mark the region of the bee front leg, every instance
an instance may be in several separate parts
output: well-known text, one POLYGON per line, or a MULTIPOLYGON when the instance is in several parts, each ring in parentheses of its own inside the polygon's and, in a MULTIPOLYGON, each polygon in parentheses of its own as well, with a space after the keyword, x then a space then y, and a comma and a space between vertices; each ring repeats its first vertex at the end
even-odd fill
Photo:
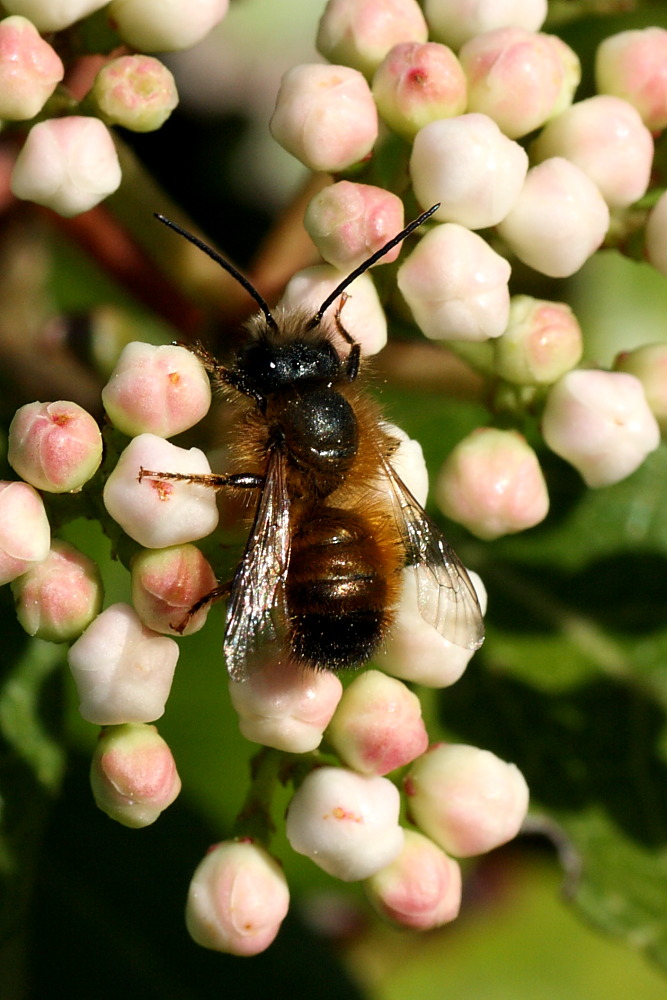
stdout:
POLYGON ((173 481, 178 481, 207 486, 215 489, 219 489, 230 486, 239 488, 260 489, 264 487, 265 476, 250 473, 225 475, 215 474, 195 474, 171 473, 148 470, 141 465, 137 479, 140 484, 144 478, 173 481))

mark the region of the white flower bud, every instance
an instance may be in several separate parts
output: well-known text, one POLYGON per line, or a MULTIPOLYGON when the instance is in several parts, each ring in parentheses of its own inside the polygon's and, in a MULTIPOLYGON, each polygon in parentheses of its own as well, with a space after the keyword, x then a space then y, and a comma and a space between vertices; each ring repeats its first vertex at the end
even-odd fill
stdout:
POLYGON ((3 0, 3 6, 9 13, 23 16, 33 23, 38 30, 43 33, 48 33, 62 30, 105 6, 108 0, 3 0))
POLYGON ((440 207, 433 215, 439 221, 456 223, 471 229, 485 228, 496 225, 507 215, 520 194, 528 168, 528 158, 524 149, 501 132, 495 122, 486 115, 474 113, 435 121, 424 126, 415 137, 410 163, 410 173, 415 194, 421 206, 425 209, 439 201, 440 207))
POLYGON ((23 482, 1 481, 0 486, 0 585, 11 582, 48 557, 51 540, 50 526, 42 498, 33 487, 23 482))
POLYGON ((421 330, 431 339, 478 341, 500 336, 507 325, 510 301, 508 283, 511 269, 509 263, 492 249, 480 236, 457 224, 449 223, 436 226, 426 234, 402 265, 397 276, 398 285, 421 330))
POLYGON ((348 65, 370 76, 392 46, 402 42, 425 42, 428 34, 428 29, 422 12, 416 0, 328 0, 318 28, 317 39, 317 50, 331 62, 348 65))
POLYGON ((547 445, 579 471, 588 486, 595 488, 610 485, 627 477, 641 465, 648 454, 657 448, 660 440, 659 426, 648 405, 641 382, 630 373, 595 370, 577 370, 568 373, 549 390, 542 420, 542 431, 547 445))
POLYGON ((529 31, 537 31, 545 21, 547 14, 547 0, 425 0, 424 5, 426 18, 434 38, 457 48, 469 39, 482 33, 508 26, 520 27, 529 31))
POLYGON ((176 51, 192 47, 207 36, 212 29, 223 19, 228 10, 229 0, 174 0, 112 0, 108 7, 109 17, 115 24, 121 36, 132 48, 146 52, 176 51))
POLYGON ((392 862, 402 850, 404 834, 398 823, 400 804, 399 792, 387 778, 362 775, 344 768, 322 767, 312 771, 298 788, 288 808, 286 819, 286 835, 294 850, 309 857, 326 872, 344 881, 357 881, 368 877, 392 862))

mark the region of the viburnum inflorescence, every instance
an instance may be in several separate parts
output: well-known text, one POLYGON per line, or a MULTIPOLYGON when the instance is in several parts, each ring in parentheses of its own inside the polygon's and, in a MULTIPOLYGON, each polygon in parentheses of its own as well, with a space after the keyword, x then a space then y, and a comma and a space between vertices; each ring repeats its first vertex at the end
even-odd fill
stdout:
MULTIPOLYGON (((590 488, 602 488, 631 475, 658 444, 667 416, 667 362, 663 344, 621 353, 609 372, 588 358, 577 317, 566 303, 548 301, 513 288, 518 263, 552 279, 572 276, 601 247, 636 229, 651 264, 667 274, 667 201, 649 190, 656 132, 667 125, 667 86, 662 72, 667 32, 657 28, 614 35, 598 46, 597 93, 578 101, 579 57, 556 36, 544 31, 545 0, 489 3, 435 0, 328 0, 317 37, 326 62, 294 66, 283 79, 271 124, 273 136, 309 169, 335 175, 306 208, 305 225, 324 262, 293 276, 279 304, 313 314, 345 277, 422 209, 439 206, 403 254, 390 295, 425 336, 457 352, 487 379, 490 422, 464 437, 443 464, 434 493, 441 511, 483 540, 533 528, 547 516, 550 497, 538 454, 546 447, 572 465, 590 488)), ((167 440, 198 425, 211 405, 209 379, 200 359, 182 347, 131 344, 124 350, 101 396, 108 420, 103 437, 93 416, 71 401, 33 402, 19 409, 9 431, 8 458, 20 481, 0 483, 0 583, 11 583, 20 622, 31 635, 72 644, 68 658, 86 720, 103 727, 90 775, 96 802, 112 818, 135 828, 154 822, 181 786, 170 750, 153 724, 164 713, 183 637, 204 627, 209 604, 188 613, 215 585, 215 571, 197 544, 219 523, 215 491, 187 478, 212 472, 205 453, 167 440), (99 577, 89 558, 52 534, 48 516, 54 495, 90 502, 131 569, 132 602, 104 606, 99 577), (142 470, 164 470, 181 478, 143 476, 142 470)), ((454 645, 423 623, 415 570, 406 567, 393 630, 374 669, 350 679, 269 658, 249 679, 228 681, 243 736, 260 745, 249 796, 255 811, 242 810, 235 834, 214 847, 195 872, 187 904, 187 928, 203 946, 247 956, 265 949, 276 936, 290 901, 286 878, 270 847, 272 792, 281 780, 292 787, 285 828, 290 845, 337 879, 362 881, 377 911, 403 926, 428 930, 455 918, 462 897, 459 859, 489 851, 518 834, 528 809, 528 788, 518 768, 475 746, 430 742, 419 699, 404 682, 442 688, 459 680, 473 652, 454 645)), ((159 128, 177 97, 171 76, 158 60, 137 52, 107 61, 87 93, 49 113, 65 68, 44 35, 67 30, 104 3, 51 4, 13 0, 0 27, 1 114, 25 140, 12 170, 13 193, 69 216, 87 210, 116 189, 122 177, 109 127, 159 128)), ((165 19, 153 3, 113 0, 108 10, 123 43, 150 52, 189 46, 224 16, 227 0, 199 3, 197 17, 180 1, 165 19)), ((350 286, 344 325, 367 356, 381 349, 388 337, 387 317, 373 278, 366 272, 350 286)), ((400 444, 391 461, 420 503, 425 501, 428 476, 419 445, 392 428, 400 444)), ((485 611, 484 585, 473 573, 474 586, 485 611)))

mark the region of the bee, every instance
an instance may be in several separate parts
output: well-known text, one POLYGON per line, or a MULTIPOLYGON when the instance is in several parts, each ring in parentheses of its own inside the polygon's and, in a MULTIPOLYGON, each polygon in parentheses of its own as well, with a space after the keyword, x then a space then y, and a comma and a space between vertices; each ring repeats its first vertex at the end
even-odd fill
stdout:
POLYGON ((252 524, 241 560, 230 583, 224 583, 194 605, 179 630, 198 609, 213 599, 227 598, 224 652, 230 677, 241 681, 270 657, 282 657, 304 666, 335 671, 364 666, 380 648, 393 623, 405 566, 415 568, 419 609, 424 619, 453 644, 475 650, 483 641, 483 620, 476 593, 464 566, 393 468, 391 459, 399 443, 389 431, 375 402, 363 390, 361 347, 344 327, 342 315, 350 283, 418 227, 437 209, 437 205, 422 214, 341 281, 313 315, 304 310, 271 309, 250 282, 217 252, 163 216, 155 217, 201 249, 238 280, 259 305, 259 312, 246 324, 246 340, 229 364, 222 364, 202 348, 193 348, 207 369, 214 389, 242 404, 232 444, 232 472, 224 475, 189 476, 141 469, 139 478, 180 479, 220 488, 250 489, 257 497, 252 524), (338 335, 349 349, 341 353, 335 345, 338 335), (338 299, 332 320, 325 316, 338 299))

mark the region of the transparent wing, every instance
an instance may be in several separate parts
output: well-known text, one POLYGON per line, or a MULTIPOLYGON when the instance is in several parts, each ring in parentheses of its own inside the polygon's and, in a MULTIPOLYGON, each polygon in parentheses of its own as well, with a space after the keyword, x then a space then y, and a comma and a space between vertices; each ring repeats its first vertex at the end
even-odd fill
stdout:
POLYGON ((423 619, 454 645, 475 650, 482 644, 484 637, 483 617, 474 587, 462 562, 403 482, 385 457, 381 457, 391 489, 394 513, 406 552, 406 565, 414 567, 416 572, 418 607, 423 619))
POLYGON ((224 651, 229 674, 235 680, 243 679, 271 655, 280 652, 286 619, 285 585, 290 549, 289 518, 289 502, 286 489, 284 455, 277 449, 270 454, 265 480, 253 525, 240 563, 233 578, 227 609, 224 651))

